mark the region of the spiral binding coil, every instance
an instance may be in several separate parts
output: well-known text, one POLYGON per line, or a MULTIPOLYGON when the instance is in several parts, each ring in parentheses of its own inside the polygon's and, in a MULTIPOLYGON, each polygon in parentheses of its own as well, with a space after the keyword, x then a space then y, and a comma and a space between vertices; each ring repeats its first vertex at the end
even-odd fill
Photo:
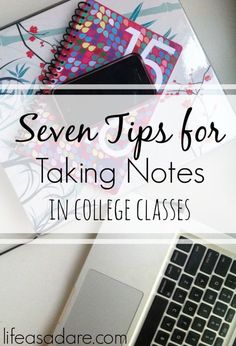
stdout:
POLYGON ((54 75, 52 76, 58 77, 57 73, 53 72, 53 69, 57 68, 56 67, 56 62, 58 62, 61 56, 63 57, 67 57, 67 54, 63 54, 62 51, 64 50, 68 51, 71 49, 67 47, 67 44, 73 44, 73 40, 69 40, 70 38, 74 39, 77 35, 71 34, 71 30, 79 32, 79 29, 75 28, 75 24, 83 24, 79 21, 86 19, 84 15, 89 11, 83 8, 84 5, 91 7, 91 3, 84 1, 80 1, 78 4, 74 14, 71 19, 63 37, 63 38, 59 43, 57 50, 57 51, 54 55, 54 57, 49 64, 47 68, 48 72, 45 73, 44 78, 42 81, 43 84, 47 84, 50 80, 50 76, 54 75))

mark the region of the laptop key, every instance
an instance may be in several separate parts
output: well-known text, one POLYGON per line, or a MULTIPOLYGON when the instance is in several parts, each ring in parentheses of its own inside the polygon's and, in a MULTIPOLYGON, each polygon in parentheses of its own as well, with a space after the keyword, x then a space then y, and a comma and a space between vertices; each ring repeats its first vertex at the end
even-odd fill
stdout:
POLYGON ((179 288, 177 288, 174 294, 173 299, 175 301, 181 304, 183 304, 186 298, 187 294, 187 292, 179 288))
POLYGON ((233 295, 233 292, 225 288, 223 288, 220 294, 219 299, 222 301, 226 303, 230 303, 231 300, 233 295))
POLYGON ((195 244, 189 258, 184 271, 189 274, 194 276, 196 273, 200 265, 206 249, 203 245, 197 244, 195 244))
POLYGON ((183 240, 187 241, 185 242, 187 243, 178 243, 176 246, 177 248, 187 253, 189 253, 192 247, 192 242, 188 239, 182 236, 178 239, 183 240))
POLYGON ((215 342, 214 345, 215 346, 222 346, 224 341, 222 338, 218 337, 215 342))
POLYGON ((170 278, 174 280, 178 280, 181 273, 181 268, 178 267, 172 264, 169 264, 166 270, 165 275, 170 278))
POLYGON ((200 305, 197 314, 198 312, 198 315, 204 318, 208 318, 211 312, 212 308, 212 307, 204 303, 201 303, 200 305))
POLYGON ((207 289, 204 295, 203 300, 208 303, 213 305, 214 304, 217 297, 217 293, 216 292, 209 289, 207 289))
POLYGON ((147 345, 151 344, 153 338, 165 312, 166 308, 168 304, 168 300, 164 298, 159 296, 155 296, 154 300, 148 313, 139 335, 135 344, 135 346, 142 346, 147 344, 147 345))
POLYGON ((234 295, 234 297, 231 303, 231 306, 234 308, 236 308, 236 295, 234 295))
POLYGON ((215 266, 218 258, 219 257, 219 253, 211 249, 210 248, 207 252, 202 264, 201 268, 199 269, 203 272, 209 275, 213 272, 215 266))
POLYGON ((221 325, 222 321, 221 319, 215 316, 211 316, 207 325, 208 328, 214 330, 214 331, 218 331, 221 325))
POLYGON ((170 336, 169 334, 163 331, 158 331, 157 335, 155 339, 155 343, 159 344, 157 345, 166 346, 168 341, 168 340, 170 336))
POLYGON ((182 275, 179 282, 179 286, 188 290, 188 288, 189 290, 191 286, 193 281, 193 278, 188 275, 184 274, 182 274, 182 275))
POLYGON ((178 327, 184 330, 188 330, 191 323, 191 318, 188 317, 184 315, 181 315, 178 321, 177 326, 178 327))
POLYGON ((178 329, 175 329, 172 335, 171 340, 172 341, 177 344, 180 345, 182 345, 185 337, 186 335, 186 333, 178 329))
POLYGON ((229 324, 225 323, 223 323, 220 330, 219 335, 222 337, 226 337, 227 334, 229 329, 229 324))
POLYGON ((218 291, 219 290, 221 289, 223 283, 223 279, 215 275, 213 275, 210 281, 209 286, 210 287, 218 291))
POLYGON ((211 331, 207 329, 206 329, 203 334, 202 339, 201 337, 201 341, 208 345, 213 345, 214 341, 216 337, 216 333, 211 331))
POLYGON ((177 250, 174 250, 173 254, 171 258, 171 262, 180 266, 183 267, 186 261, 187 257, 187 255, 177 250))
POLYGON ((232 264, 231 269, 230 267, 230 272, 236 275, 236 260, 234 260, 234 262, 232 264))
POLYGON ((161 325, 161 328, 166 331, 171 332, 175 324, 176 320, 173 319, 167 316, 166 317, 165 316, 161 325))
POLYGON ((167 313, 168 314, 173 317, 176 318, 177 318, 181 310, 181 305, 171 302, 168 308, 167 313))
POLYGON ((223 277, 225 277, 227 273, 232 262, 232 260, 231 258, 224 255, 221 255, 216 267, 215 272, 217 274, 223 277))
POLYGON ((191 328, 192 328, 192 329, 201 333, 203 330, 205 326, 206 322, 204 319, 197 317, 194 318, 191 328))
POLYGON ((213 313, 221 317, 224 317, 228 308, 228 306, 227 305, 220 302, 217 302, 214 308, 213 313))
POLYGON ((225 286, 231 289, 235 290, 236 288, 236 276, 232 275, 233 274, 228 274, 228 275, 225 282, 225 286))
POLYGON ((196 311, 198 306, 196 306, 198 305, 192 302, 188 301, 187 301, 184 307, 183 312, 188 315, 190 316, 194 316, 194 315, 196 311))
POLYGON ((209 280, 209 277, 207 275, 200 273, 198 273, 195 281, 195 285, 201 288, 205 288, 206 287, 209 280))
POLYGON ((198 344, 199 338, 200 340, 200 335, 192 331, 191 330, 188 334, 186 339, 186 343, 192 346, 197 346, 198 344))
POLYGON ((226 322, 232 323, 231 322, 233 321, 235 314, 235 310, 231 309, 229 309, 227 313, 225 318, 226 322))
POLYGON ((158 293, 168 298, 170 298, 171 297, 175 287, 175 282, 172 281, 166 278, 163 278, 160 285, 158 289, 158 293))
POLYGON ((193 287, 190 292, 189 299, 190 299, 196 302, 200 302, 201 298, 203 294, 203 290, 199 289, 200 288, 193 287))

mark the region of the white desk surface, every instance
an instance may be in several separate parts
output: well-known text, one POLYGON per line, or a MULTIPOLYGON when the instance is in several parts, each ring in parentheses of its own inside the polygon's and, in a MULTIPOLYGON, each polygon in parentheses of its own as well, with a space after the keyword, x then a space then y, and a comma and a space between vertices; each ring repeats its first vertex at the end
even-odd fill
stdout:
MULTIPOLYGON (((0 275, 1 279, 0 292, 0 327, 4 322, 4 327, 18 326, 22 333, 31 332, 49 332, 54 325, 61 311, 75 280, 78 275, 89 250, 89 246, 83 245, 29 245, 20 248, 0 257, 0 275)), ((4 25, 20 17, 27 15, 59 1, 55 0, 43 0, 39 1, 23 0, 1 0, 0 24, 4 25)), ((223 196, 229 192, 232 197, 232 202, 235 206, 236 186, 235 182, 236 164, 231 161, 236 148, 236 142, 233 142, 221 149, 221 154, 213 154, 212 159, 216 162, 222 158, 221 163, 231 172, 230 179, 221 188, 223 196)), ((210 57, 217 50, 219 58, 215 65, 219 68, 219 73, 221 73, 220 61, 222 61, 222 53, 218 50, 220 48, 216 40, 212 40, 213 51, 208 50, 204 47, 210 57)), ((183 0, 182 2, 186 7, 187 12, 192 22, 197 22, 196 16, 194 19, 194 1, 190 0, 183 0), (191 2, 192 4, 192 21, 191 18, 191 2)), ((12 207, 16 202, 16 209, 20 216, 15 215, 15 227, 18 227, 22 217, 16 201, 13 195, 10 199, 8 195, 8 202, 12 207)), ((215 35, 217 36, 216 31, 220 24, 221 19, 227 22, 228 18, 221 18, 225 17, 218 6, 219 13, 221 13, 220 19, 216 28, 215 26, 215 35)), ((226 73, 226 79, 222 73, 220 79, 226 82, 234 82, 231 80, 227 79, 230 74, 226 73)), ((0 229, 6 226, 7 218, 0 221, 0 229)), ((228 209, 227 217, 232 217, 233 214, 228 209)), ((7 182, 1 180, 1 186, 6 186, 7 182)), ((210 3, 215 4, 216 0, 206 0, 210 3)), ((201 17, 202 29, 204 28, 204 20, 201 17)), ((231 67, 231 75, 236 69, 231 67)), ((230 61, 230 52, 228 52, 228 60, 230 61)), ((205 16, 205 21, 209 22, 207 16, 205 16)), ((225 8, 225 3, 220 2, 225 8)), ((1 194, 5 191, 1 189, 1 194)), ((75 223, 73 227, 78 227, 75 223)))

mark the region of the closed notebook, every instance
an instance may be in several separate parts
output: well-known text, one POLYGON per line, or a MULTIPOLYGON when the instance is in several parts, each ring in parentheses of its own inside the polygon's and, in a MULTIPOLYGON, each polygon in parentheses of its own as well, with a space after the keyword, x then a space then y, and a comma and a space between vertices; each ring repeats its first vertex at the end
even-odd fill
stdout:
POLYGON ((80 2, 68 26, 58 49, 47 71, 42 77, 44 84, 51 84, 66 83, 67 81, 86 73, 107 63, 133 52, 141 55, 154 84, 166 84, 174 68, 182 50, 180 45, 132 21, 103 5, 93 0, 89 0, 80 2))
MULTIPOLYGON (((103 5, 93 0, 87 0, 79 3, 77 8, 67 28, 60 45, 46 73, 43 77, 44 84, 56 84, 65 83, 70 80, 81 75, 131 53, 136 53, 141 55, 153 83, 160 85, 159 90, 161 94, 163 89, 162 85, 167 83, 182 51, 182 47, 178 44, 132 21, 103 5)), ((126 158, 129 153, 123 148, 128 146, 126 142, 122 143, 115 148, 113 156, 109 147, 108 153, 101 145, 98 139, 93 144, 94 149, 91 153, 91 146, 84 141, 78 147, 77 143, 71 144, 68 153, 64 150, 62 155, 60 148, 54 147, 53 152, 53 163, 60 167, 66 156, 72 157, 73 166, 77 165, 75 161, 81 160, 89 167, 95 167, 101 171, 107 164, 111 167, 115 167, 121 172, 117 176, 117 184, 111 193, 116 193, 119 189, 124 178, 126 158)), ((150 105, 148 111, 143 105, 135 114, 136 124, 147 124, 150 120, 152 114, 150 105)), ((47 154, 52 152, 52 144, 46 144, 41 148, 36 143, 32 143, 25 148, 21 154, 36 152, 41 153, 42 149, 47 154)), ((64 143, 65 148, 68 146, 64 143)))
MULTIPOLYGON (((168 81, 174 88, 167 92, 176 92, 176 87, 182 96, 188 93, 188 84, 193 85, 196 93, 201 92, 206 86, 219 83, 183 10, 179 0, 171 1, 166 3, 161 0, 131 0, 127 1, 107 0, 100 0, 105 6, 114 8, 118 12, 160 34, 158 37, 165 37, 179 43, 184 49, 168 81)), ((32 85, 40 82, 37 78, 45 64, 49 63, 52 58, 52 53, 61 38, 76 7, 79 0, 71 0, 61 3, 53 8, 25 19, 23 19, 12 25, 0 30, 0 49, 1 55, 0 78, 7 79, 18 76, 22 85, 31 93, 32 85), (22 37, 18 34, 20 29, 22 37)), ((8 146, 6 144, 11 135, 15 133, 16 118, 11 109, 6 107, 2 104, 3 111, 1 116, 2 132, 2 138, 1 145, 3 149, 1 153, 1 162, 6 163, 5 170, 18 195, 20 201, 38 233, 42 233, 54 227, 57 222, 46 223, 46 219, 48 215, 48 205, 43 201, 50 195, 50 191, 54 192, 54 184, 49 185, 45 195, 40 186, 30 184, 31 176, 19 163, 20 156, 16 155, 10 142, 8 146)), ((36 152, 38 156, 48 155, 32 144, 32 149, 26 144, 23 156, 30 156, 23 160, 32 171, 39 170, 31 154, 36 152)), ((228 140, 235 136, 231 113, 227 111, 224 115, 224 125, 227 126, 228 140)), ((212 149, 212 143, 208 142, 199 150, 189 153, 188 161, 212 149)), ((85 146, 83 151, 88 152, 86 157, 93 161, 99 156, 93 156, 85 146)), ((71 191, 71 187, 63 184, 64 191, 62 195, 71 191)), ((213 103, 206 116, 210 117, 215 107, 213 103)), ((218 121, 222 121, 222 112, 218 110, 218 121)), ((76 191, 82 193, 83 189, 79 184, 76 191)), ((4 84, 1 84, 1 91, 4 91, 4 84)), ((89 196, 86 188, 86 198, 89 196)), ((76 149, 76 155, 80 155, 76 149)), ((94 154, 100 155, 100 151, 94 154)), ((197 124, 199 116, 196 120, 197 124)), ((48 121, 48 118, 43 121, 48 121)))

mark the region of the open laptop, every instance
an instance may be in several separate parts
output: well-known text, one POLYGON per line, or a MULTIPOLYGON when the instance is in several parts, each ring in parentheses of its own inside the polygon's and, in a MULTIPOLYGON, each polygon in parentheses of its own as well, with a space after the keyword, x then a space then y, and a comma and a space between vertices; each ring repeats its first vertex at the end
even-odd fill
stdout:
MULTIPOLYGON (((102 344, 140 346, 176 346, 180 345, 201 346, 213 345, 218 346, 230 346, 235 345, 236 333, 236 245, 232 238, 200 223, 192 221, 178 231, 172 225, 160 226, 156 222, 146 223, 139 222, 126 224, 121 222, 112 223, 113 234, 111 234, 111 223, 108 221, 103 223, 96 242, 89 254, 82 271, 62 314, 54 334, 74 335, 78 333, 82 336, 86 335, 90 338, 91 344, 97 345, 102 344)), ((84 346, 89 339, 80 339, 80 344, 84 346)), ((132 198, 138 197, 133 194, 132 198)))

